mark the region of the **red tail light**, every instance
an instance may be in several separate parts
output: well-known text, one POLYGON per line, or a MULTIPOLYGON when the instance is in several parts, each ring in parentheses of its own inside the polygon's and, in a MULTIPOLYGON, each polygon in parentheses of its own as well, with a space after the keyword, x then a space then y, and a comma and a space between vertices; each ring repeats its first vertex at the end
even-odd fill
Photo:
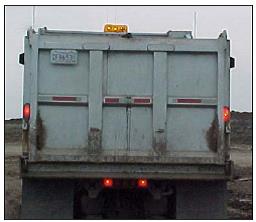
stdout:
POLYGON ((147 188, 148 187, 148 183, 147 179, 139 179, 137 183, 138 187, 143 188, 147 188))
POLYGON ((229 107, 225 106, 224 105, 223 112, 223 116, 224 122, 226 122, 230 121, 231 116, 229 107))
POLYGON ((107 188, 112 187, 113 187, 113 180, 109 178, 104 178, 103 181, 103 186, 105 187, 109 187, 107 188))
POLYGON ((31 112, 30 108, 30 104, 29 103, 25 103, 27 104, 24 104, 23 109, 23 118, 25 121, 29 121, 31 112))

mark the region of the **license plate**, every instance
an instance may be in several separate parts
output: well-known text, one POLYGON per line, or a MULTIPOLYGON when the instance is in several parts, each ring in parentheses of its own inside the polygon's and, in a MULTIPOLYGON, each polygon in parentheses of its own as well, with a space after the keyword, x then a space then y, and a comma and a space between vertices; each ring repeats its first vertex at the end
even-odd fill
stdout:
POLYGON ((76 50, 51 50, 51 63, 56 64, 69 64, 74 65, 72 64, 77 64, 78 55, 76 50))

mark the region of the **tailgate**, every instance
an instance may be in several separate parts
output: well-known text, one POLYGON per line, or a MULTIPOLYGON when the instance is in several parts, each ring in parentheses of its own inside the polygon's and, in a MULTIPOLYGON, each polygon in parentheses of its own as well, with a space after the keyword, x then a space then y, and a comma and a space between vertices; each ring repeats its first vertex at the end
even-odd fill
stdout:
POLYGON ((160 44, 148 39, 134 46, 135 39, 129 40, 116 37, 105 42, 89 44, 90 47, 64 49, 65 44, 45 47, 38 50, 38 95, 37 124, 37 147, 38 159, 49 160, 120 161, 151 162, 158 161, 169 161, 179 162, 185 158, 196 158, 197 161, 218 160, 218 147, 221 147, 222 122, 219 118, 221 102, 219 91, 222 87, 218 82, 224 71, 224 54, 220 53, 218 44, 213 41, 203 42, 192 40, 180 40, 179 44, 170 40, 160 44), (191 41, 190 45, 186 41, 191 41))

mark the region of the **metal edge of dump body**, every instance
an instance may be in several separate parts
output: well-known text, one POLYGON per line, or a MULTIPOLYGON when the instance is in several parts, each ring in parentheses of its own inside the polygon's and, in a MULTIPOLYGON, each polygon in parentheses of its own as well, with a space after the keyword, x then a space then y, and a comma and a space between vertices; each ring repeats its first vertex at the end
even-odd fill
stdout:
POLYGON ((123 178, 127 179, 132 178, 140 178, 157 179, 180 180, 229 180, 232 176, 233 163, 229 161, 224 164, 180 164, 168 163, 164 164, 160 163, 156 164, 144 163, 99 163, 77 162, 60 162, 46 161, 28 162, 21 158, 21 176, 25 178, 66 178, 70 179, 95 178, 102 178, 106 177, 117 178, 123 178))

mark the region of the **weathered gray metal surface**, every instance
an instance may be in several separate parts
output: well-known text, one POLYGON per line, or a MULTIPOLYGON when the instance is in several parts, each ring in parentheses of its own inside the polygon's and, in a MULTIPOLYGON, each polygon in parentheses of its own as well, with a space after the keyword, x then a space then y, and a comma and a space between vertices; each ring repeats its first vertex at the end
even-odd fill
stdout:
POLYGON ((198 164, 203 162, 209 164, 222 164, 224 170, 228 149, 228 136, 224 136, 224 125, 222 115, 222 107, 229 104, 229 44, 225 32, 217 39, 189 39, 190 32, 170 32, 166 34, 158 35, 133 33, 129 39, 119 34, 53 31, 40 29, 38 33, 29 31, 25 41, 25 64, 24 81, 25 79, 24 101, 31 103, 32 113, 29 130, 28 143, 24 145, 29 151, 29 161, 79 161, 100 163, 101 162, 146 163, 150 161, 161 163, 198 164), (139 98, 137 105, 134 98, 139 98), (107 99, 112 102, 108 104, 107 99))
POLYGON ((221 165, 207 164, 186 164, 188 165, 180 164, 151 164, 145 163, 141 164, 125 163, 103 163, 99 164, 95 163, 96 161, 90 163, 78 162, 69 162, 37 162, 28 164, 27 171, 23 175, 24 177, 47 178, 69 178, 73 179, 84 178, 102 178, 106 177, 117 178, 136 178, 163 179, 177 180, 181 179, 202 180, 224 180, 228 179, 228 175, 226 177, 225 166, 221 165))
POLYGON ((214 149, 209 145, 206 131, 209 130, 211 124, 215 116, 216 108, 212 108, 204 107, 206 108, 198 107, 172 107, 168 109, 167 126, 167 142, 169 150, 192 151, 214 151, 214 149))

